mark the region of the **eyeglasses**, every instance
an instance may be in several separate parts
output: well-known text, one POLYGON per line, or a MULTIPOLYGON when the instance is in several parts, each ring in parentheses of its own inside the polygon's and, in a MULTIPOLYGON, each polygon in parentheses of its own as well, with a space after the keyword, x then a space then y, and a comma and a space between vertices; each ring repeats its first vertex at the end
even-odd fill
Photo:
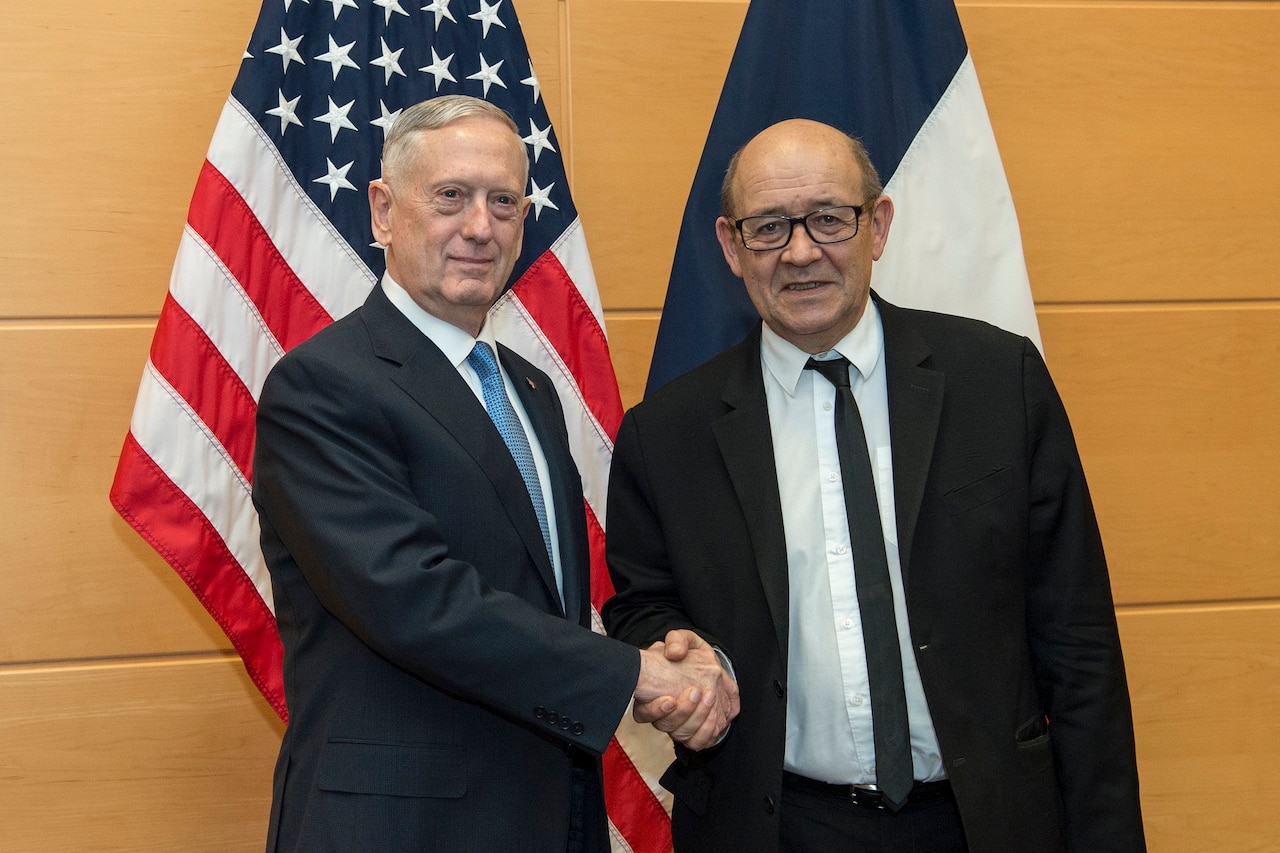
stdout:
POLYGON ((802 224, 811 240, 819 244, 831 244, 849 240, 857 235, 861 216, 872 200, 857 206, 837 206, 820 209, 801 217, 793 217, 782 215, 766 215, 746 217, 734 221, 744 246, 751 251, 768 251, 780 249, 788 245, 797 224, 802 224))

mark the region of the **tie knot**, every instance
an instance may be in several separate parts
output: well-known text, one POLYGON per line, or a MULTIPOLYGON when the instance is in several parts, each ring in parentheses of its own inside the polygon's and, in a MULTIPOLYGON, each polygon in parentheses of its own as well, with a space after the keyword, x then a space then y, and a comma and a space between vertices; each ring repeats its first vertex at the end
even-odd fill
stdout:
POLYGON ((850 388, 849 367, 850 363, 847 358, 840 356, 831 360, 820 361, 810 358, 804 368, 814 370, 821 374, 833 385, 838 388, 850 388))
POLYGON ((498 374, 498 367, 492 350, 485 341, 477 341, 467 360, 482 380, 498 374))

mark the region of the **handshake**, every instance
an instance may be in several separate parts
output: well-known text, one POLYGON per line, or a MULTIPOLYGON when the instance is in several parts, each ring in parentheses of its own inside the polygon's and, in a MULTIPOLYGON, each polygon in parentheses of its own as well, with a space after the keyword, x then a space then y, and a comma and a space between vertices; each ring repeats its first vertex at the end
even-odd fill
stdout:
POLYGON ((698 750, 717 744, 740 709, 738 687, 735 680, 721 664, 720 658, 709 644, 692 631, 682 629, 669 631, 664 639, 641 651, 641 670, 634 697, 633 716, 637 722, 650 723, 689 749, 698 750))

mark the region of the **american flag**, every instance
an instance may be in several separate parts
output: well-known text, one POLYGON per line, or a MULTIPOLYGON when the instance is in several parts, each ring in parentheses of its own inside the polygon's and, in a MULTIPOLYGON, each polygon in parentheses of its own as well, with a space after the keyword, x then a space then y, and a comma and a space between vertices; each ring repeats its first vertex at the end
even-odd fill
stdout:
MULTIPOLYGON (((604 564, 602 522, 608 467, 622 409, 603 324, 603 313, 580 221, 570 195, 560 149, 510 0, 506 0, 265 0, 201 170, 110 495, 116 509, 176 570, 225 631, 262 694, 282 718, 287 717, 281 674, 282 650, 272 611, 272 594, 250 497, 256 402, 268 371, 288 349, 361 304, 384 270, 384 257, 371 236, 366 188, 380 173, 379 155, 385 132, 404 107, 439 94, 460 93, 485 98, 507 111, 526 135, 532 206, 512 284, 492 311, 498 337, 551 375, 564 404, 575 458, 583 477, 592 550, 592 598, 597 609, 612 591, 604 564)), ((669 821, 654 791, 616 738, 605 755, 606 793, 615 850, 656 853, 670 849, 669 821)))

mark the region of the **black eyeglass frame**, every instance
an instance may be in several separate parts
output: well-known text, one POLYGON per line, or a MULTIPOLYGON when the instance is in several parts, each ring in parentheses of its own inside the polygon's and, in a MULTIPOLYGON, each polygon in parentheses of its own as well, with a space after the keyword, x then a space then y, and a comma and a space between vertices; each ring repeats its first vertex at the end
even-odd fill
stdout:
POLYGON ((769 214, 746 217, 732 221, 743 245, 749 251, 760 252, 777 251, 786 247, 792 239, 796 224, 802 224, 811 241, 820 245, 831 245, 850 240, 858 235, 862 215, 869 206, 873 207, 877 199, 870 199, 859 205, 838 205, 818 209, 800 217, 794 217, 778 214, 769 214), (848 236, 833 240, 818 239, 808 225, 809 218, 829 211, 850 209, 855 213, 853 233, 848 236), (786 240, 777 246, 763 247, 754 247, 748 244, 742 228, 743 223, 753 219, 783 220, 790 225, 786 240))

